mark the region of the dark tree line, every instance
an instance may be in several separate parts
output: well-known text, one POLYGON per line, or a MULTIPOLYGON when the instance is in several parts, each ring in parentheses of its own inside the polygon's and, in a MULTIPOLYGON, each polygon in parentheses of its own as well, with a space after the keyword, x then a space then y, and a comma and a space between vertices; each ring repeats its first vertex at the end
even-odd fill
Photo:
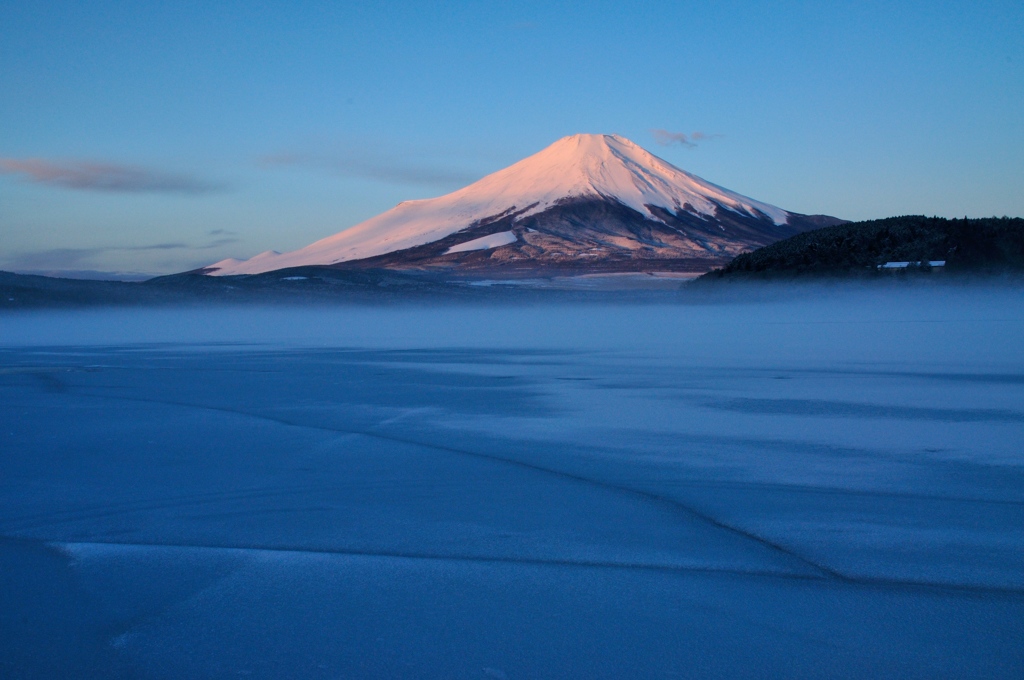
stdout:
POLYGON ((886 262, 944 260, 948 272, 1000 273, 1024 271, 1024 218, 951 219, 919 216, 902 216, 878 220, 850 223, 808 231, 737 257, 723 268, 705 276, 709 278, 729 278, 792 276, 880 276, 888 273, 878 271, 877 266, 886 262))

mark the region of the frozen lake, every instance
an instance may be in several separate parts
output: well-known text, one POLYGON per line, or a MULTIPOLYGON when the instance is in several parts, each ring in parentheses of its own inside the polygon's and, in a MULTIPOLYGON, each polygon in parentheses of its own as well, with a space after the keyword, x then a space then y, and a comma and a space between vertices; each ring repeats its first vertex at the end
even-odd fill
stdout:
POLYGON ((1020 290, 947 289, 929 291, 803 290, 753 303, 391 308, 128 310, 8 314, 0 319, 0 677, 191 678, 742 678, 1021 678, 1024 669, 1024 297, 1020 290))

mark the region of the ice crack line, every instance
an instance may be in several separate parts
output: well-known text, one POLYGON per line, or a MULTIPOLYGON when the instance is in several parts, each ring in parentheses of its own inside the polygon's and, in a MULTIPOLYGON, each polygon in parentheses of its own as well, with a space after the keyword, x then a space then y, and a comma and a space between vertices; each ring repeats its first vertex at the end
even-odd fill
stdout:
MULTIPOLYGON (((30 539, 56 546, 100 546, 232 551, 252 553, 290 553, 300 555, 315 555, 459 562, 564 567, 575 567, 672 572, 727 574, 821 582, 827 580, 820 576, 781 570, 749 569, 725 566, 710 566, 648 562, 608 561, 583 559, 450 553, 440 553, 377 549, 362 549, 338 547, 310 547, 283 545, 229 545, 206 543, 193 544, 168 541, 131 541, 103 540, 71 541, 30 539)), ((24 538, 0 536, 0 539, 24 540, 24 538)))
MULTIPOLYGON (((580 559, 423 552, 334 548, 314 548, 282 545, 270 546, 199 544, 152 541, 125 541, 105 540, 71 541, 28 539, 58 547, 101 546, 136 548, 161 548, 252 553, 313 555, 491 564, 612 569, 675 573, 721 574, 823 583, 835 583, 830 579, 820 576, 777 570, 749 569, 721 566, 707 566, 637 562, 615 562, 580 559)), ((913 588, 936 592, 959 592, 980 595, 1024 596, 1024 587, 932 582, 887 578, 860 577, 842 579, 843 583, 850 586, 902 589, 913 588)), ((0 540, 26 540, 22 537, 0 536, 0 540)))
POLYGON ((139 397, 100 394, 75 390, 81 395, 119 401, 130 401, 213 411, 262 420, 290 427, 349 435, 357 435, 405 445, 416 446, 516 467, 586 485, 629 495, 682 512, 722 531, 758 544, 772 552, 786 557, 802 565, 821 577, 852 582, 852 578, 828 566, 812 560, 781 544, 737 526, 731 525, 678 500, 652 492, 593 479, 578 474, 546 467, 537 464, 496 455, 434 443, 426 442, 369 429, 346 429, 291 421, 284 418, 224 407, 139 397))

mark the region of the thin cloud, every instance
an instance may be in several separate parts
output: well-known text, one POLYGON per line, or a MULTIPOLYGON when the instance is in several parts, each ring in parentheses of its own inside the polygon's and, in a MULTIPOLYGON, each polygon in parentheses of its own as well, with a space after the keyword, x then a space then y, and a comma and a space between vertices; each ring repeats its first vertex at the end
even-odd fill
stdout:
POLYGON ((390 183, 413 184, 448 187, 454 184, 467 184, 479 179, 479 175, 451 169, 410 163, 386 158, 369 159, 362 157, 341 155, 337 156, 322 155, 285 151, 258 157, 256 162, 260 167, 269 168, 300 167, 342 176, 370 179, 390 183))
POLYGON ((708 140, 722 137, 724 135, 716 134, 708 134, 701 132, 686 133, 669 131, 664 129, 652 129, 651 132, 657 144, 664 146, 670 146, 678 144, 687 148, 694 148, 701 142, 708 140))
POLYGON ((293 152, 277 152, 279 153, 268 154, 258 157, 256 163, 262 167, 285 167, 297 165, 306 165, 313 164, 314 159, 312 155, 293 152))
POLYGON ((161 243, 149 245, 114 248, 109 248, 108 250, 138 251, 159 250, 168 250, 187 249, 191 247, 183 243, 161 243))
POLYGON ((55 161, 38 158, 0 158, 0 173, 18 176, 24 181, 54 187, 90 191, 129 193, 158 193, 201 194, 222 190, 224 186, 188 175, 164 172, 138 166, 90 161, 55 161))
POLYGON ((238 242, 241 239, 233 237, 225 237, 223 238, 217 239, 205 245, 191 248, 194 250, 207 250, 238 242))
POLYGON ((134 246, 75 248, 57 248, 25 253, 12 257, 6 266, 14 271, 74 270, 96 258, 114 253, 160 251, 203 251, 213 249, 239 241, 239 239, 227 237, 215 240, 205 244, 196 246, 181 242, 171 242, 134 246))
POLYGON ((103 248, 58 248, 20 254, 12 259, 9 267, 14 270, 73 269, 85 261, 110 250, 103 248))

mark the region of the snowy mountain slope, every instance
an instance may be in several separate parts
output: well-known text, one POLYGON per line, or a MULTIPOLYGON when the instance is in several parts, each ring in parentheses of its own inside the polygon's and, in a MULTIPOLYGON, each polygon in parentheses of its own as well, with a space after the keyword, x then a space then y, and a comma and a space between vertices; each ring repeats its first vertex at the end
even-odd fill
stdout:
POLYGON ((509 231, 492 234, 471 240, 448 248, 444 253, 447 254, 466 252, 477 250, 487 250, 516 242, 517 238, 514 232, 509 231))
POLYGON ((494 249, 518 253, 518 260, 555 259, 565 264, 587 251, 593 259, 682 258, 724 258, 804 230, 794 214, 719 187, 676 167, 618 135, 579 134, 561 139, 538 153, 448 195, 432 199, 403 202, 385 213, 296 251, 282 254, 269 251, 245 261, 225 260, 206 268, 206 273, 217 275, 251 274, 298 266, 329 265, 371 259, 384 266, 402 266, 401 253, 415 254, 416 265, 457 264, 456 256, 494 249), (627 209, 622 215, 599 223, 578 216, 580 205, 590 211, 596 201, 627 209), (511 232, 514 237, 482 242, 483 248, 459 245, 500 232, 511 232), (575 227, 551 234, 543 217, 575 223, 575 227))

